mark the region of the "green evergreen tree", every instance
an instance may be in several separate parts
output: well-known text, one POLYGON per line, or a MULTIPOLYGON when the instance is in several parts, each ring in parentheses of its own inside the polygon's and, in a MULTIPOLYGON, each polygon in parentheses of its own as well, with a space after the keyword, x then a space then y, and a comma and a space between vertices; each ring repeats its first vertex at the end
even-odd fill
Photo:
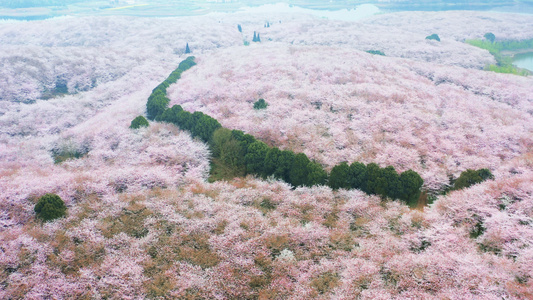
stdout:
POLYGON ((166 96, 166 89, 168 88, 169 84, 168 82, 164 81, 155 88, 152 91, 151 95, 149 96, 149 100, 157 95, 166 96))
POLYGON ((239 23, 237 27, 239 32, 242 33, 242 28, 240 24, 239 23))
POLYGON ((245 133, 239 130, 232 130, 232 136, 240 143, 245 155, 246 155, 248 149, 250 144, 254 143, 256 140, 253 136, 249 134, 245 134, 245 133))
POLYGON ((489 40, 492 43, 494 43, 496 37, 495 36, 493 33, 489 32, 490 33, 487 33, 484 35, 485 39, 489 40))
POLYGON ((268 107, 268 103, 263 99, 262 98, 260 99, 254 103, 253 108, 257 110, 264 109, 266 109, 268 107))
MULTIPOLYGON (((203 142, 209 142, 215 130, 221 128, 221 124, 215 119, 207 115, 202 114, 197 120, 192 130, 193 135, 200 138, 203 142)), ((194 112, 193 117, 194 119, 194 112)))
POLYGON ((494 177, 492 173, 491 173, 489 169, 483 168, 485 169, 481 169, 477 170, 478 174, 482 179, 484 181, 490 179, 494 179, 494 177))
POLYGON ((178 114, 183 111, 182 107, 179 105, 175 105, 171 108, 169 108, 164 111, 157 119, 159 121, 165 122, 172 123, 178 126, 179 126, 178 118, 178 114))
POLYGON ((427 35, 426 39, 431 40, 435 40, 440 42, 440 37, 436 34, 432 34, 428 36, 427 35))
POLYGON ((147 127, 150 125, 144 116, 138 116, 134 119, 133 119, 130 125, 130 128, 133 129, 137 129, 141 127, 147 127))
POLYGON ((246 169, 247 173, 251 173, 263 176, 265 172, 264 171, 264 165, 265 159, 269 148, 264 142, 256 141, 249 145, 247 152, 245 156, 246 165, 246 169))
POLYGON ((147 104, 147 115, 149 120, 155 120, 158 116, 164 112, 167 107, 167 106, 170 101, 165 95, 160 92, 159 92, 152 94, 149 98, 147 104))
POLYGON ((350 166, 345 162, 340 163, 340 164, 333 167, 330 173, 328 185, 334 190, 341 189, 348 189, 351 187, 350 178, 351 180, 350 171, 350 166))
POLYGON ((257 33, 257 38, 256 42, 261 42, 260 35, 260 33, 257 33))
POLYGON ((185 54, 187 54, 191 53, 191 51, 189 47, 188 42, 186 45, 185 54))
POLYGON ((388 196, 387 192, 388 190, 388 182, 384 176, 382 171, 385 169, 381 169, 380 168, 378 177, 375 180, 374 193, 372 193, 378 195, 383 198, 384 198, 388 196))
POLYGON ((264 172, 266 176, 274 175, 276 171, 276 170, 280 164, 280 160, 282 153, 282 152, 279 148, 275 147, 269 149, 266 155, 264 163, 264 172))
POLYGON ((275 178, 279 178, 288 183, 291 183, 290 176, 290 172, 293 168, 293 164, 295 159, 295 155, 292 151, 287 150, 281 151, 281 155, 277 158, 279 163, 274 173, 275 178))
POLYGON ((219 158, 226 166, 234 168, 241 166, 244 166, 244 152, 242 148, 240 143, 233 136, 231 130, 221 127, 214 131, 213 136, 211 140, 211 149, 213 156, 219 158))
POLYGON ((367 172, 367 168, 363 163, 357 162, 355 162, 350 165, 349 174, 350 181, 349 179, 350 188, 354 189, 358 189, 366 192, 367 191, 367 187, 366 187, 368 179, 367 172))
POLYGON ((255 31, 254 30, 254 35, 252 41, 253 42, 257 42, 257 36, 255 31))
POLYGON ((290 179, 289 183, 296 187, 301 186, 306 184, 309 171, 308 168, 310 161, 307 156, 303 153, 299 153, 295 155, 292 167, 289 172, 289 179, 290 179))
POLYGON ((195 124, 191 113, 187 111, 183 110, 179 112, 178 112, 176 116, 176 123, 175 123, 180 129, 185 130, 191 131, 191 130, 195 124))
POLYGON ((380 166, 374 163, 369 163, 366 168, 367 172, 367 177, 366 188, 365 192, 369 194, 379 194, 380 187, 382 186, 382 183, 380 179, 381 171, 380 166))
POLYGON ((231 134, 231 130, 230 130, 226 128, 222 127, 214 131, 211 141, 210 146, 211 153, 213 157, 220 157, 222 150, 224 146, 230 139, 234 139, 231 134))
POLYGON ((469 187, 474 184, 482 182, 483 180, 476 170, 468 169, 467 170, 462 172, 457 180, 455 181, 454 188, 456 190, 469 187))
POLYGON ((325 185, 328 177, 327 172, 323 169, 321 165, 315 162, 310 162, 307 166, 307 171, 308 173, 307 178, 307 182, 304 184, 309 187, 317 185, 325 185))
POLYGON ((384 192, 380 195, 384 196, 389 197, 393 199, 399 199, 401 194, 403 193, 402 185, 400 179, 400 177, 396 171, 393 166, 389 166, 381 170, 381 176, 385 182, 384 188, 384 192))
POLYGON ((191 126, 190 130, 194 137, 195 135, 196 137, 195 128, 199 121, 201 119, 205 116, 203 112, 199 111, 196 111, 192 113, 191 118, 191 126))
POLYGON ((44 195, 40 197, 37 203, 34 208, 34 210, 36 213, 37 217, 45 221, 50 221, 55 219, 60 218, 66 215, 66 207, 64 202, 58 195, 49 193, 44 195))
POLYGON ((378 55, 385 56, 384 52, 383 52, 379 50, 367 50, 366 52, 374 55, 378 55))
POLYGON ((400 180, 402 187, 402 192, 399 198, 407 203, 409 206, 414 207, 418 204, 418 200, 420 196, 421 190, 421 186, 422 188, 424 182, 418 173, 412 170, 408 170, 403 172, 400 176, 400 180))

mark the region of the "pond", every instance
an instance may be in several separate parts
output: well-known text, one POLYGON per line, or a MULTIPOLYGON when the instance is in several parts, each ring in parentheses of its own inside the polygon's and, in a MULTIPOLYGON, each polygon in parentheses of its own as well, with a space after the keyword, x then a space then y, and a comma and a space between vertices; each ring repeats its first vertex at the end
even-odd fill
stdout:
POLYGON ((515 54, 513 57, 513 64, 518 67, 527 69, 533 72, 533 52, 529 52, 525 53, 515 54))

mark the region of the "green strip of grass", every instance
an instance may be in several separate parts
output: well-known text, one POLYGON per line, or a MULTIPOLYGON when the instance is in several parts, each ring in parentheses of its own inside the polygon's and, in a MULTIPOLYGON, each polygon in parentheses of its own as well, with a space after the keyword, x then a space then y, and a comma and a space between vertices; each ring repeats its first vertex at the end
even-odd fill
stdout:
POLYGON ((501 73, 515 74, 516 75, 527 76, 531 74, 528 70, 518 68, 512 64, 512 58, 501 54, 502 51, 513 51, 527 49, 533 49, 533 39, 515 41, 511 40, 509 41, 497 41, 493 42, 486 40, 472 39, 474 40, 467 40, 464 42, 473 46, 487 50, 495 57, 497 64, 493 64, 485 66, 485 70, 501 73))

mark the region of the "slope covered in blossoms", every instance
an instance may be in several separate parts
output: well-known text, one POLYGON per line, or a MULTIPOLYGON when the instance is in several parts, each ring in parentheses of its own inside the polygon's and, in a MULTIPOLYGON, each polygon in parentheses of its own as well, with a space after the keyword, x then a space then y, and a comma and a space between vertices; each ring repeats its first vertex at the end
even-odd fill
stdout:
POLYGON ((391 165, 400 171, 412 169, 420 173, 429 189, 438 190, 448 184, 449 176, 457 177, 462 170, 488 167, 503 174, 508 173, 507 161, 530 152, 533 141, 533 118, 531 114, 531 79, 452 67, 436 67, 431 64, 378 56, 342 48, 311 46, 287 46, 279 44, 271 44, 226 49, 209 56, 198 57, 198 66, 184 74, 178 85, 169 87, 170 106, 178 104, 190 111, 200 110, 216 118, 226 127, 245 131, 272 145, 298 152, 302 152, 330 168, 343 161, 376 162, 384 166, 391 165), (253 109, 253 102, 262 97, 270 104, 266 110, 258 111, 253 109))
POLYGON ((62 18, 36 22, 0 23, 0 72, 0 299, 92 298, 271 299, 530 299, 533 295, 533 104, 533 79, 477 70, 493 60, 489 53, 460 42, 492 30, 499 38, 532 38, 532 17, 502 14, 449 12, 445 13, 405 13, 376 16, 359 22, 341 22, 289 14, 219 14, 197 17, 156 19, 102 17, 62 18), (189 111, 201 111, 217 119, 224 127, 243 130, 270 145, 305 153, 328 169, 342 161, 358 161, 418 171, 425 181, 424 188, 437 197, 432 205, 416 211, 397 201, 367 195, 360 191, 333 190, 324 186, 294 188, 278 180, 249 177, 207 184, 210 160, 208 146, 172 125, 152 122, 148 128, 129 130, 130 120, 144 113, 148 96, 184 58, 183 51, 188 41, 198 63, 167 89, 170 100, 189 111), (35 218, 34 205, 44 193, 57 193, 67 204, 67 217, 44 224, 35 218), (489 168, 496 178, 462 190, 439 195, 452 178, 467 169, 489 168), (269 105, 265 110, 253 110, 253 103, 262 97, 269 105), (261 32, 262 44, 242 45, 251 40, 254 31, 261 32), (442 42, 424 40, 431 32, 440 34, 442 42), (388 56, 369 55, 365 50, 383 50, 388 56), (477 24, 470 29, 455 25, 463 21, 477 24), (60 161, 69 155, 79 158, 60 161))
POLYGON ((357 191, 335 193, 324 187, 291 189, 286 184, 247 179, 227 183, 182 185, 179 190, 155 188, 145 192, 123 193, 108 197, 79 191, 80 202, 71 208, 67 218, 43 226, 28 219, 23 227, 14 227, 2 234, 3 298, 26 296, 32 298, 56 297, 133 298, 168 296, 176 298, 199 297, 227 299, 231 298, 352 299, 356 297, 378 299, 404 298, 449 299, 468 298, 498 299, 502 298, 525 299, 531 296, 532 227, 531 171, 510 180, 483 183, 468 191, 451 193, 448 197, 439 200, 434 208, 425 212, 410 209, 396 202, 384 202, 357 191), (471 234, 481 221, 486 230, 475 239, 471 234))

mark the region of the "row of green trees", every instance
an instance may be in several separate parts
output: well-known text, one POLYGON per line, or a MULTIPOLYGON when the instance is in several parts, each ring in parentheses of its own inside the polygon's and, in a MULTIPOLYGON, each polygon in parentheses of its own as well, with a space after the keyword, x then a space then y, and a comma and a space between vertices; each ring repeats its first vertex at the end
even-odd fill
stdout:
POLYGON ((212 151, 214 157, 220 160, 224 165, 234 169, 243 174, 254 174, 264 178, 272 176, 289 183, 294 186, 304 186, 325 185, 327 182, 328 174, 323 169, 321 165, 311 160, 303 153, 297 153, 287 150, 281 150, 275 147, 270 147, 263 142, 256 140, 254 137, 239 130, 231 130, 224 128, 220 128, 214 132, 213 138, 210 144, 212 151))
POLYGON ((176 82, 181 76, 182 72, 186 71, 196 64, 194 61, 194 56, 190 56, 179 64, 178 68, 171 73, 168 78, 156 87, 152 92, 148 99, 147 106, 147 116, 149 120, 154 120, 166 110, 168 105, 170 101, 167 97, 167 93, 166 89, 172 84, 176 82))
POLYGON ((156 118, 157 121, 167 122, 172 123, 184 130, 188 130, 193 137, 197 137, 204 142, 209 143, 213 135, 214 131, 221 127, 220 123, 215 119, 198 111, 192 113, 183 110, 181 106, 175 105, 171 108, 165 109, 162 114, 158 115, 156 118))
POLYGON ((419 174, 411 170, 398 174, 392 166, 381 168, 376 163, 364 164, 356 161, 350 165, 344 162, 334 167, 329 175, 320 164, 311 160, 303 153, 298 153, 269 146, 253 137, 238 130, 231 130, 224 128, 218 128, 214 133, 210 145, 214 157, 218 159, 225 165, 241 174, 254 174, 265 178, 271 176, 289 183, 295 187, 300 186, 329 185, 332 189, 359 189, 369 194, 374 194, 395 199, 400 199, 412 205, 416 205, 423 182, 419 174))
POLYGON ((409 170, 405 171, 400 174, 397 173, 394 167, 390 166, 383 168, 376 164, 372 163, 365 165, 359 162, 355 162, 350 165, 344 162, 335 166, 332 170, 329 177, 329 186, 334 189, 342 188, 347 189, 358 189, 370 194, 374 194, 395 199, 400 199, 412 206, 416 206, 420 195, 420 190, 423 184, 423 180, 416 171, 409 170))
POLYGON ((154 89, 148 100, 147 107, 148 119, 172 123, 184 130, 190 131, 193 136, 199 138, 209 145, 213 158, 212 171, 216 168, 231 178, 248 174, 254 174, 264 178, 272 176, 288 183, 296 187, 301 186, 328 185, 334 189, 359 189, 369 194, 374 194, 395 199, 400 199, 410 204, 415 205, 418 199, 423 182, 422 178, 415 172, 411 170, 398 174, 392 166, 381 168, 376 163, 366 164, 355 162, 350 165, 344 162, 334 167, 329 175, 320 164, 311 160, 303 153, 298 153, 269 146, 242 131, 223 128, 217 120, 201 112, 186 112, 179 104, 167 109, 169 100, 166 96, 166 90, 170 84, 175 83, 180 77, 182 72, 194 66, 194 57, 188 57, 164 82, 154 89))

